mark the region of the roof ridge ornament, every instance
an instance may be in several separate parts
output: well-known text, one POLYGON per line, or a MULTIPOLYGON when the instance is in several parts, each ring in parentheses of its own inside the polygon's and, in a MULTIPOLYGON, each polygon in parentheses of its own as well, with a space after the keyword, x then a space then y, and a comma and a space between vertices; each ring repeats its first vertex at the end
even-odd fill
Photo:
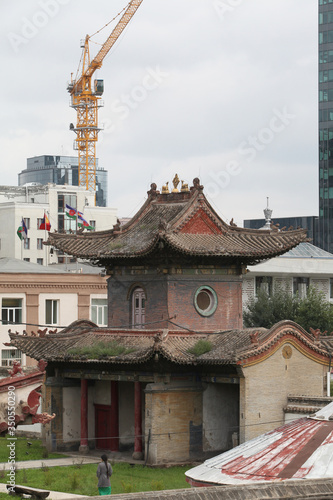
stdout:
POLYGON ((253 345, 258 346, 259 344, 259 334, 260 332, 258 331, 254 331, 256 332, 250 333, 250 337, 251 345, 253 345))
POLYGON ((181 179, 181 192, 189 192, 188 183, 184 183, 183 179, 182 181, 181 179))
POLYGON ((197 177, 193 179, 193 185, 190 189, 192 193, 194 190, 198 190, 200 192, 204 191, 203 190, 203 185, 200 184, 200 179, 197 177))
POLYGON ((148 196, 153 197, 151 198, 156 198, 156 197, 159 193, 158 189, 157 191, 157 187, 156 183, 152 183, 150 186, 151 189, 147 192, 148 196))
POLYGON ((166 182, 166 184, 162 186, 162 194, 169 194, 169 186, 168 188, 169 182, 166 182))
POLYGON ((271 218, 273 210, 269 208, 269 197, 267 197, 267 207, 263 210, 265 217, 265 223, 263 227, 260 229, 265 229, 271 230, 273 222, 272 222, 271 218))
POLYGON ((172 191, 172 193, 178 193, 179 191, 177 187, 178 187, 180 180, 177 173, 176 172, 174 179, 172 181, 174 188, 172 191))

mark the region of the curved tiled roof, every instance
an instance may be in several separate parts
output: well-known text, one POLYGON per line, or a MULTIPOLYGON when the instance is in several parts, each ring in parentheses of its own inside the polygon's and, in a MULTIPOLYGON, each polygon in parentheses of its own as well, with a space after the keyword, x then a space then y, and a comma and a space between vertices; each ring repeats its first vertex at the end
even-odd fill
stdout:
POLYGON ((153 359, 156 355, 161 356, 173 363, 184 365, 245 365, 257 362, 273 353, 282 342, 288 341, 301 348, 304 353, 308 352, 322 363, 328 363, 328 354, 326 349, 310 334, 306 332, 295 323, 288 321, 283 321, 268 330, 264 328, 252 328, 206 333, 194 333, 171 330, 123 330, 107 328, 99 328, 90 322, 77 321, 61 332, 40 337, 33 337, 23 336, 11 333, 11 344, 36 360, 43 359, 47 361, 64 362, 69 361, 83 363, 92 362, 106 364, 132 364, 141 363, 153 359), (70 353, 69 349, 79 349, 93 347, 99 342, 116 345, 124 349, 124 353, 115 355, 105 355, 92 359, 88 354, 70 353), (190 352, 201 340, 209 343, 206 352, 198 356, 190 352))
POLYGON ((246 229, 226 224, 214 211, 203 194, 203 189, 200 185, 199 180, 195 179, 194 185, 189 192, 180 192, 165 194, 160 194, 153 185, 148 194, 148 199, 136 215, 126 224, 122 227, 118 224, 109 230, 91 233, 71 234, 50 233, 47 243, 71 255, 102 262, 110 262, 122 259, 140 258, 165 245, 175 251, 194 256, 216 257, 220 259, 237 260, 246 264, 273 257, 284 253, 307 239, 305 229, 287 231, 246 229))

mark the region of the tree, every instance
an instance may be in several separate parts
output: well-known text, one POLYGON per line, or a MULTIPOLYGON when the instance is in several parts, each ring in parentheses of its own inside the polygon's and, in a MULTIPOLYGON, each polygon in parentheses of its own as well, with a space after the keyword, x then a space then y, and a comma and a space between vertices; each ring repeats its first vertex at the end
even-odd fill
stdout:
POLYGON ((333 328, 333 309, 329 302, 326 301, 323 293, 317 291, 314 287, 310 287, 306 296, 298 302, 298 306, 294 320, 299 324, 308 332, 311 328, 318 329, 322 332, 326 331, 330 334, 333 328))
POLYGON ((317 329, 330 333, 333 329, 333 308, 325 299, 324 294, 312 287, 309 287, 307 295, 302 299, 298 295, 293 296, 287 291, 280 288, 276 287, 270 296, 266 290, 259 290, 256 298, 252 299, 243 312, 244 325, 247 327, 261 327, 270 328, 276 323, 283 320, 291 320, 296 322, 308 332, 310 328, 317 329))

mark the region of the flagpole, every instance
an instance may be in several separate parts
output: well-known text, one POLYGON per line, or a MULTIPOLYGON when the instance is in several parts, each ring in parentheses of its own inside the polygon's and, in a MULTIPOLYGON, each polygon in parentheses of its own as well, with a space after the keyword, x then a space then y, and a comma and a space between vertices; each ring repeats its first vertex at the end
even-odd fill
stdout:
MULTIPOLYGON (((23 262, 23 239, 24 239, 22 235, 22 232, 21 235, 22 236, 21 239, 21 259, 23 262)), ((21 218, 21 226, 23 222, 23 215, 21 218)), ((23 229, 23 226, 22 227, 23 229)))
MULTIPOLYGON (((44 245, 45 247, 45 258, 46 266, 48 266, 48 250, 46 245, 44 245)), ((44 227, 44 231, 45 233, 44 238, 46 242, 47 240, 47 236, 46 223, 45 216, 44 218, 44 223, 45 221, 44 227)), ((47 217, 48 219, 48 215, 49 215, 47 211, 46 210, 47 217)))

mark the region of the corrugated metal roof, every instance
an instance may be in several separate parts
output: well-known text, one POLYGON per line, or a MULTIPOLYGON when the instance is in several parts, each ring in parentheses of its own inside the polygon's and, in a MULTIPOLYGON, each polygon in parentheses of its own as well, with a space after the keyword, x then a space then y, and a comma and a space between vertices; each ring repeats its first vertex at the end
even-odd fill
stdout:
POLYGON ((189 483, 195 486, 211 484, 242 484, 266 481, 280 481, 288 479, 316 479, 333 477, 333 402, 309 417, 297 420, 260 436, 224 453, 206 461, 202 464, 186 472, 186 476, 189 483))
MULTIPOLYGON (((333 487, 332 480, 320 480, 290 481, 270 484, 265 483, 241 486, 225 486, 157 491, 149 492, 112 494, 112 500, 222 500, 282 500, 303 500, 307 499, 316 500, 328 500, 333 498, 333 487)), ((101 497, 82 497, 82 500, 97 500, 101 497)))

